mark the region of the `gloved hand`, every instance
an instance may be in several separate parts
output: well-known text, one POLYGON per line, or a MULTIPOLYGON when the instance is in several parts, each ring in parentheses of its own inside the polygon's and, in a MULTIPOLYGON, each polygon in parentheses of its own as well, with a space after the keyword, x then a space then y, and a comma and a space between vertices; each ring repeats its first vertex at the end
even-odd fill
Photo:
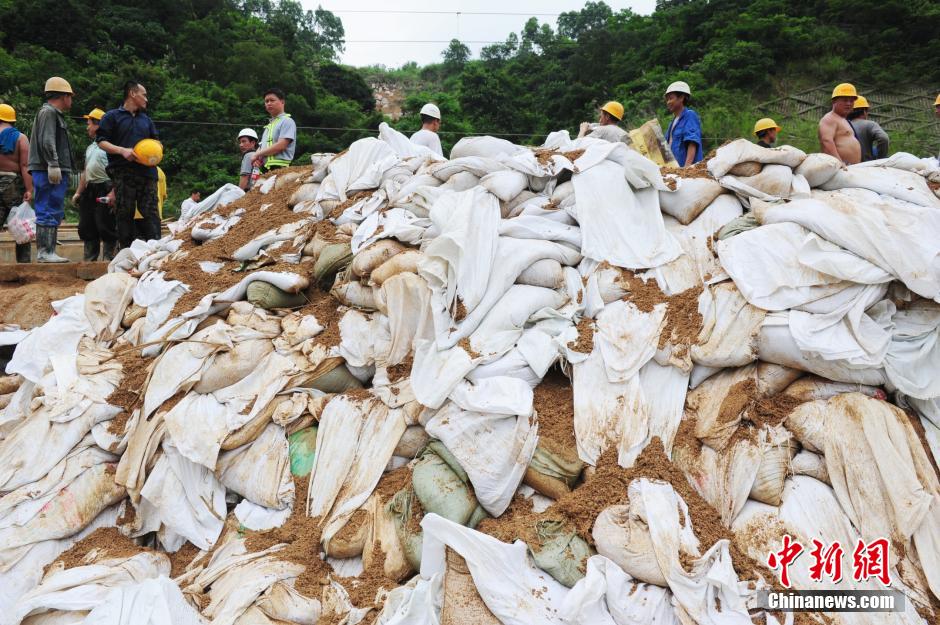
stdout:
POLYGON ((47 170, 49 182, 54 185, 60 184, 62 180, 62 175, 61 170, 58 166, 54 166, 50 165, 47 170))

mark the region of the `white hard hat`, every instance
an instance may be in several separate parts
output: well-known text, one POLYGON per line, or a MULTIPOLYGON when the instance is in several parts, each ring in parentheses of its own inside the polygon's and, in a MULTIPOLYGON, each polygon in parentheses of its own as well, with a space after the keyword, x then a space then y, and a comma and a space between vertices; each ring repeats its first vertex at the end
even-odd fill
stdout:
POLYGON ((426 103, 421 109, 419 114, 424 115, 440 120, 441 118, 441 113, 439 108, 435 104, 431 103, 426 103))
POLYGON ((691 95, 690 87, 686 82, 682 81, 675 81, 669 85, 665 93, 682 93, 687 95, 691 95))
POLYGON ((257 141, 259 139, 257 133, 253 129, 249 128, 243 128, 239 133, 237 138, 239 139, 245 136, 249 137, 257 141))

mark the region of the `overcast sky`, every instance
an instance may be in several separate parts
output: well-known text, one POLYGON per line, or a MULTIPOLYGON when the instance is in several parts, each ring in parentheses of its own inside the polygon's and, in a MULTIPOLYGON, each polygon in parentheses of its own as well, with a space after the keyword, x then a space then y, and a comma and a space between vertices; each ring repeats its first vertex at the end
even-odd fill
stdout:
MULTIPOLYGON (((337 14, 342 20, 346 35, 346 50, 341 59, 343 63, 356 66, 382 64, 393 69, 409 61, 425 64, 441 61, 441 54, 451 39, 457 38, 467 43, 476 58, 481 48, 493 41, 503 42, 510 32, 519 32, 529 17, 537 17, 541 23, 548 23, 555 29, 558 13, 582 9, 584 1, 552 0, 517 0, 513 2, 490 0, 399 0, 393 3, 386 0, 358 0, 354 2, 335 0, 301 0, 305 8, 313 10, 319 5, 337 14), (496 15, 492 13, 509 13, 513 15, 496 15)), ((608 0, 607 4, 615 11, 628 7, 641 15, 653 12, 655 0, 608 0)))

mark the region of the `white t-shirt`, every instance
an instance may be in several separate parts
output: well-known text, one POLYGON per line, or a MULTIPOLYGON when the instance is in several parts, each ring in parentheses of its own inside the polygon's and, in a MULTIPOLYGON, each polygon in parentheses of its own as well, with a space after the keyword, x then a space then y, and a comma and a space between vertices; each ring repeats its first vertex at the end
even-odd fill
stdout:
POLYGON ((181 214, 186 214, 189 209, 197 204, 191 197, 184 200, 181 204, 181 214))
POLYGON ((422 128, 422 129, 413 134, 410 139, 412 143, 426 147, 437 154, 443 157, 443 153, 439 137, 435 132, 422 128))
POLYGON ((615 125, 610 124, 608 125, 596 125, 587 136, 589 137, 602 139, 611 142, 627 142, 627 132, 621 128, 615 125))

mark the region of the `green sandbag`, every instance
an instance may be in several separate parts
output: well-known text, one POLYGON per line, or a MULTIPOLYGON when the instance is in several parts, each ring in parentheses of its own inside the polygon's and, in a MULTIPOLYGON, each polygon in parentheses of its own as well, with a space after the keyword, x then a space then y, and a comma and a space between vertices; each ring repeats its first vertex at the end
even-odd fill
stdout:
POLYGON ((561 521, 543 520, 536 523, 536 533, 542 545, 529 545, 529 550, 536 565, 547 573, 564 586, 571 588, 581 579, 585 576, 587 559, 591 557, 594 553, 590 546, 574 532, 565 530, 561 521))
POLYGON ((415 492, 410 488, 405 488, 400 491, 386 504, 386 508, 393 518, 397 534, 406 558, 411 566, 416 571, 420 570, 421 564, 423 533, 420 529, 409 528, 409 524, 412 514, 412 504, 415 492))
POLYGON ((328 291, 332 286, 337 273, 344 270, 351 264, 353 258, 350 243, 335 243, 325 247, 320 253, 313 268, 314 279, 321 289, 328 291))
POLYGON ((341 393, 346 391, 363 388, 362 383, 356 378, 352 374, 344 364, 340 365, 309 383, 308 386, 326 393, 341 393))
POLYGON ((748 213, 734 219, 723 226, 719 231, 718 236, 718 240, 724 240, 752 229, 756 228, 760 225, 756 217, 752 213, 748 213))
POLYGON ((461 469, 459 475, 441 454, 454 458, 445 449, 441 452, 442 444, 434 440, 426 448, 413 468, 412 481, 414 492, 426 513, 432 512, 461 525, 466 525, 478 506, 477 502, 468 485, 465 472, 461 469))
POLYGON ((563 481, 569 489, 575 487, 586 464, 576 456, 570 460, 549 451, 540 445, 537 445, 529 466, 534 470, 549 477, 563 481))
POLYGON ((289 445, 289 453, 291 473, 295 476, 300 477, 308 476, 312 470, 315 461, 316 451, 317 427, 312 426, 296 432, 288 437, 289 445))
POLYGON ((293 308, 302 306, 307 302, 307 298, 301 293, 289 293, 265 281, 258 280, 248 284, 246 297, 249 303, 268 310, 278 308, 293 308))

